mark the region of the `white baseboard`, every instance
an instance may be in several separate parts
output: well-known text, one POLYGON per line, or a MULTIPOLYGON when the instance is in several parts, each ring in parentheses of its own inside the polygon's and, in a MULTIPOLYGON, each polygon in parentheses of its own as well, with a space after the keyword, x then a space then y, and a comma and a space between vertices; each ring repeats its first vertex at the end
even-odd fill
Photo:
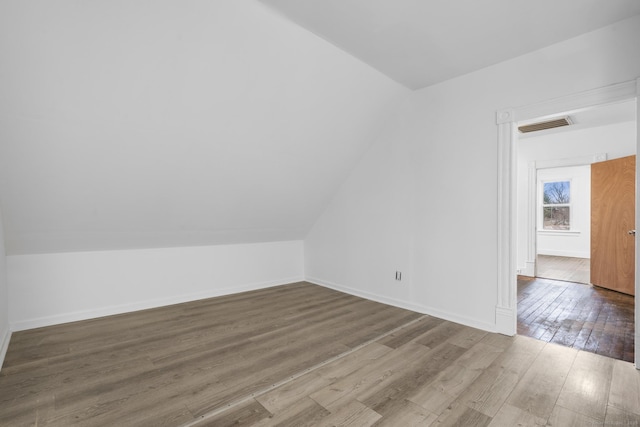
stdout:
POLYGON ((384 296, 352 288, 314 277, 307 277, 305 280, 310 283, 325 287, 356 296, 385 304, 417 312, 472 327, 490 332, 496 332, 496 325, 480 321, 456 314, 423 305, 384 296))
POLYGON ((11 331, 12 330, 8 329, 3 332, 2 334, 0 344, 0 370, 2 366, 8 349, 8 348, 11 336, 11 331))
POLYGON ((527 261, 524 268, 519 270, 518 274, 523 276, 534 277, 535 277, 535 261, 527 261))
POLYGON ((496 307, 496 332, 505 335, 509 336, 513 336, 516 334, 517 324, 516 326, 517 320, 516 312, 513 308, 500 307, 496 307))
POLYGON ((10 325, 11 331, 19 331, 71 322, 84 320, 137 311, 182 303, 243 292, 262 289, 297 282, 304 281, 304 277, 291 277, 285 279, 254 283, 224 288, 215 289, 205 292, 172 296, 172 297, 137 302, 135 303, 104 307, 95 309, 74 312, 32 319, 13 322, 10 325))

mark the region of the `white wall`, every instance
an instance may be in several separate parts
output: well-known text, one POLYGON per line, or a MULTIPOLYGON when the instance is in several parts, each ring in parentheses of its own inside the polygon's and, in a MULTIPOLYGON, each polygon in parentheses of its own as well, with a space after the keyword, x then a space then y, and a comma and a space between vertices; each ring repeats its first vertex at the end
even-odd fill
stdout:
POLYGON ((79 2, 75 0, 0 0, 0 190, 4 205, 6 250, 9 255, 22 254, 230 244, 303 239, 318 215, 371 143, 390 110, 410 91, 367 65, 254 0, 116 0, 79 2))
POLYGON ((537 254, 572 257, 590 258, 590 191, 591 185, 590 181, 591 175, 589 165, 541 169, 537 172, 537 205, 536 209, 537 217, 537 254), (570 181, 571 217, 570 230, 555 231, 543 229, 541 209, 542 197, 542 186, 544 182, 552 182, 555 181, 570 181))
POLYGON ((9 318, 8 289, 7 277, 6 260, 4 245, 4 237, 2 213, 0 209, 0 368, 1 368, 8 346, 10 337, 9 318))
POLYGON ((194 247, 24 255, 7 256, 9 315, 12 330, 20 330, 148 308, 294 282, 303 280, 303 241, 289 241, 253 244, 194 247))
POLYGON ((623 122, 610 125, 587 128, 564 132, 554 133, 533 137, 521 138, 517 144, 518 151, 517 170, 517 264, 520 274, 534 276, 535 251, 529 251, 529 234, 527 230, 527 214, 530 208, 530 199, 529 190, 535 188, 529 185, 529 166, 534 161, 538 166, 565 161, 589 161, 599 154, 605 154, 607 159, 612 159, 635 154, 636 148, 636 122, 623 122))
POLYGON ((637 42, 640 38, 640 16, 541 50, 419 91, 411 96, 352 173, 305 239, 306 273, 308 279, 386 301, 393 301, 449 319, 491 330, 495 328, 495 310, 497 302, 497 231, 498 177, 496 111, 503 108, 526 105, 637 78, 640 74, 640 57, 637 53, 637 42), (403 270, 403 281, 393 281, 394 270, 403 270))

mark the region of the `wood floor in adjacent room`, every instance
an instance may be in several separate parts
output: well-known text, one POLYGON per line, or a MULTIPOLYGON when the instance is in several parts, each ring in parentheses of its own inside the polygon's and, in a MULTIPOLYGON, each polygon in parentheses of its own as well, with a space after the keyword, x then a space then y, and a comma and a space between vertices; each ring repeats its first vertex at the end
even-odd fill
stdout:
POLYGON ((14 333, 0 377, 0 425, 109 426, 221 426, 232 425, 259 426, 409 426, 416 425, 505 426, 525 425, 582 426, 640 426, 640 375, 630 363, 522 336, 506 337, 366 300, 306 283, 300 283, 105 318, 14 333))
POLYGON ((586 284, 590 284, 590 259, 585 258, 553 256, 537 254, 536 271, 536 276, 542 278, 581 283, 586 284))
POLYGON ((530 337, 630 362, 634 362, 634 317, 635 305, 633 296, 585 284, 536 278, 518 277, 518 333, 530 337))

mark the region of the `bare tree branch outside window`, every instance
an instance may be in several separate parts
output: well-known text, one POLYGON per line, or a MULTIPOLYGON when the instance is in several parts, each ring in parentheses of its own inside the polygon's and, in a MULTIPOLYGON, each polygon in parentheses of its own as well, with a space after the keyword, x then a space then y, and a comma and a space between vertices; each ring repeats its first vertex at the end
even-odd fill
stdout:
POLYGON ((544 182, 543 191, 543 229, 548 230, 570 230, 571 226, 570 221, 570 213, 571 208, 570 203, 570 181, 544 182))

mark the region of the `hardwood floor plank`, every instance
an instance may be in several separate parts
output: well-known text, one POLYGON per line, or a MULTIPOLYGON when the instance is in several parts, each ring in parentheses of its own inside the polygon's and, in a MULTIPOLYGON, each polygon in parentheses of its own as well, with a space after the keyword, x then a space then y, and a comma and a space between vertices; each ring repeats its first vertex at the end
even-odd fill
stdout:
POLYGON ((405 427, 422 426, 427 426, 432 424, 437 418, 437 416, 408 400, 404 400, 395 406, 393 410, 388 412, 373 425, 377 427, 394 427, 401 426, 405 427))
POLYGON ((373 342, 357 350, 334 362, 322 367, 315 371, 316 374, 333 382, 339 379, 347 376, 353 372, 369 365, 379 358, 392 351, 392 349, 377 342, 373 342))
POLYGON ((610 386, 610 392, 608 401, 608 405, 624 411, 640 415, 640 373, 635 366, 630 363, 616 360, 613 364, 612 379, 610 386))
POLYGON ((382 416, 356 400, 351 400, 340 407, 340 409, 325 418, 321 422, 320 426, 362 427, 373 426, 382 416))
POLYGON ((543 279, 528 279, 518 278, 518 333, 526 336, 628 361, 633 361, 634 341, 634 297, 620 293, 587 285, 543 279))
POLYGON ((304 399, 309 395, 331 383, 331 381, 323 377, 316 372, 313 372, 296 379, 282 386, 257 397, 256 400, 271 413, 275 413, 283 411, 294 404, 298 401, 304 399))
POLYGON ((435 380, 440 373, 458 359, 467 350, 446 342, 436 347, 423 358, 419 359, 412 363, 408 363, 386 382, 377 384, 370 387, 358 394, 358 400, 362 402, 383 416, 395 410, 397 406, 414 394, 419 388, 427 387, 435 380))
POLYGON ((290 405, 278 410, 274 415, 268 418, 265 418, 251 425, 255 427, 270 427, 274 426, 281 427, 311 427, 323 424, 323 420, 331 414, 330 412, 308 397, 305 397, 296 401, 290 405))
POLYGON ((556 402, 557 405, 600 421, 604 421, 609 397, 613 371, 614 359, 601 357, 587 352, 579 352, 575 359, 556 402))
POLYGON ((15 399, 10 397, 12 395, 4 392, 0 396, 7 402, 0 406, 0 425, 5 426, 29 426, 46 425, 55 409, 55 397, 51 394, 44 394, 35 399, 27 399, 16 397, 15 399))
POLYGON ((507 403, 526 411, 538 417, 545 418, 549 417, 577 355, 579 351, 557 345, 547 344, 526 372, 521 380, 510 395, 507 403))
POLYGON ((518 336, 512 341, 512 345, 508 348, 486 369, 482 373, 472 384, 461 393, 457 400, 461 403, 479 411, 491 417, 495 416, 536 358, 545 345, 543 342, 522 336, 518 336))
POLYGON ((591 418, 583 414, 559 406, 555 406, 549 418, 547 425, 569 427, 584 427, 586 426, 603 427, 603 421, 591 418))
POLYGON ((470 348, 484 338, 487 334, 487 332, 473 327, 465 326, 458 332, 454 334, 454 335, 447 339, 448 342, 457 346, 465 348, 470 348))
POLYGON ((461 394, 494 362, 497 357, 503 353, 504 349, 492 346, 479 342, 465 353, 451 365, 444 369, 428 387, 422 387, 409 396, 408 399, 420 405, 430 411, 437 414, 441 413, 445 408, 461 394))
POLYGON ((590 258, 566 257, 543 255, 538 255, 537 258, 536 268, 538 277, 550 279, 574 282, 585 284, 590 283, 590 258))
MULTIPOLYGON (((547 424, 546 419, 537 417, 521 409, 508 404, 504 404, 489 424, 489 427, 511 427, 515 426, 522 427, 527 427, 546 426, 547 424)), ((560 426, 565 424, 556 424, 560 426)))
POLYGON ((242 425, 252 425, 268 418, 271 414, 257 402, 252 400, 244 404, 234 408, 229 411, 207 419, 197 424, 200 427, 226 427, 242 425))
POLYGON ((357 398, 362 392, 389 382, 395 373, 403 369, 407 363, 412 363, 417 360, 425 359, 430 350, 423 346, 410 341, 403 346, 384 355, 369 365, 364 366, 324 388, 310 395, 313 399, 332 412, 348 402, 357 398))
POLYGON ((443 322, 436 326, 424 334, 414 342, 425 346, 429 348, 434 348, 441 344, 444 341, 448 339, 452 336, 465 330, 465 326, 451 322, 443 322))
MULTIPOLYGON (((300 283, 110 317, 17 333, 10 343, 11 363, 0 372, 0 425, 101 426, 152 426, 249 425, 254 426, 395 425, 587 425, 637 424, 640 413, 640 375, 632 364, 520 336, 506 337, 367 300, 306 283, 300 283)), ((603 299, 588 304, 583 290, 563 286, 562 294, 573 300, 544 308, 560 322, 552 340, 592 345, 594 351, 616 354, 628 353, 634 339, 625 322, 631 312, 603 299), (581 332, 589 329, 588 340, 581 332)), ((538 293, 535 280, 519 293, 522 302, 538 293)), ((529 304, 529 320, 535 320, 543 298, 529 304)), ((552 330, 547 324, 532 325, 542 334, 552 330)), ((542 288, 552 291, 555 286, 546 282, 542 288)))
POLYGON ((623 410, 616 407, 609 407, 606 416, 604 424, 605 427, 610 426, 624 426, 635 427, 640 426, 640 416, 636 413, 628 412, 623 410))
POLYGON ((438 415, 442 414, 456 399, 456 397, 450 395, 434 385, 429 386, 420 388, 421 389, 415 391, 413 395, 409 396, 408 399, 433 414, 438 415))
MULTIPOLYGON (((356 346, 371 336, 377 336, 421 315, 305 283, 297 283, 267 289, 52 327, 15 334, 7 357, 8 363, 0 374, 0 417, 16 418, 18 409, 28 415, 41 410, 44 397, 56 397, 51 420, 62 424, 126 419, 126 412, 162 414, 162 418, 176 421, 202 414, 254 392, 350 349, 340 339, 356 346), (152 410, 160 400, 167 412, 152 410), (191 396, 186 403, 181 396, 191 396)), ((388 348, 378 345, 377 353, 388 348)))
POLYGON ((407 343, 424 334, 444 322, 444 320, 429 316, 425 316, 417 322, 390 335, 379 341, 379 343, 395 349, 396 348, 407 343))
POLYGON ((470 370, 474 370, 481 371, 489 367, 495 360, 499 356, 504 352, 504 349, 493 346, 479 341, 466 352, 456 361, 456 365, 460 365, 470 370))
POLYGON ((436 423, 439 427, 460 426, 466 426, 483 427, 488 425, 492 421, 491 417, 469 407, 459 403, 454 403, 444 411, 442 415, 440 415, 436 421, 436 423))

